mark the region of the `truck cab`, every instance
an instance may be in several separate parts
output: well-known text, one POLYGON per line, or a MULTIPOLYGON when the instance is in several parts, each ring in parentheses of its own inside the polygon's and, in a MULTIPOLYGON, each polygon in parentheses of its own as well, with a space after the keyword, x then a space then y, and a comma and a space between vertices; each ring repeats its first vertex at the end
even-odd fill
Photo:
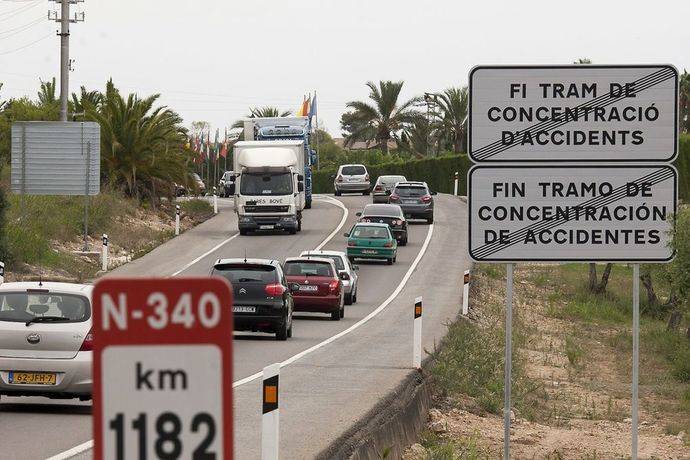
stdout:
POLYGON ((250 232, 266 230, 282 230, 293 234, 301 230, 302 212, 305 206, 305 195, 303 158, 302 154, 303 148, 303 141, 243 141, 235 144, 234 169, 236 177, 234 198, 236 211, 238 215, 238 227, 240 234, 244 235, 250 232))

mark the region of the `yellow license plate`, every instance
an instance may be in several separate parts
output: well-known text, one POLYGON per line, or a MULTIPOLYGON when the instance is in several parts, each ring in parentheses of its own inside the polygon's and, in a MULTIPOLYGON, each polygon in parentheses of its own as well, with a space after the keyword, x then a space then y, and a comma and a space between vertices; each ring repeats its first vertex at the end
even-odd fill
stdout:
POLYGON ((31 372, 9 372, 9 384, 21 384, 44 385, 56 385, 56 373, 31 372))

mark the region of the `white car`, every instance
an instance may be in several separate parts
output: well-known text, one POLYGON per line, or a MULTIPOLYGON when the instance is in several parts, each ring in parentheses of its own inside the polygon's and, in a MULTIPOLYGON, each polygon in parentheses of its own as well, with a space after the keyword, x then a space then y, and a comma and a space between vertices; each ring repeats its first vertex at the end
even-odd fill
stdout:
POLYGON ((0 396, 40 396, 63 399, 68 398, 91 399, 92 389, 92 349, 93 345, 91 300, 93 287, 89 285, 47 282, 14 282, 0 284, 0 396))
POLYGON ((316 257, 330 259, 334 262, 344 287, 345 295, 345 304, 350 305, 357 302, 358 274, 359 266, 351 264, 346 254, 341 251, 319 250, 314 250, 310 251, 303 251, 299 257, 316 257))
POLYGON ((335 196, 339 196, 343 193, 361 193, 364 195, 369 195, 371 190, 370 176, 365 166, 361 164, 348 164, 340 166, 336 174, 332 176, 334 183, 335 196))

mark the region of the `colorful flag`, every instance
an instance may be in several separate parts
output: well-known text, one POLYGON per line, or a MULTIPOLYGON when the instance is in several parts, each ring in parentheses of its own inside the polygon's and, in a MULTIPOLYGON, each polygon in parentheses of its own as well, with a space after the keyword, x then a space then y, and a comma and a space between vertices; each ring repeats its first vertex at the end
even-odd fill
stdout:
POLYGON ((227 132, 227 128, 225 128, 225 134, 223 143, 221 147, 220 154, 223 158, 226 158, 227 156, 227 143, 228 145, 227 137, 228 139, 227 132))
POLYGON ((297 116, 308 116, 310 110, 309 105, 310 105, 309 100, 310 99, 305 96, 303 100, 303 102, 300 108, 297 112, 297 116))
POLYGON ((219 136, 219 130, 217 127, 216 131, 214 145, 214 157, 217 161, 219 154, 220 149, 219 136))
POLYGON ((317 116, 317 101, 316 92, 311 102, 311 106, 309 112, 309 117, 310 121, 314 116, 317 116))

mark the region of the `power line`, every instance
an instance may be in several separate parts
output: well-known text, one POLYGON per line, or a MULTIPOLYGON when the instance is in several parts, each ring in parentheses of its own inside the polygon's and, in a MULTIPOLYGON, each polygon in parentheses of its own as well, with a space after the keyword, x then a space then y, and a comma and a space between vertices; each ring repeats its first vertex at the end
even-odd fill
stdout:
POLYGON ((9 38, 31 28, 40 23, 44 22, 44 16, 37 18, 32 21, 21 26, 16 27, 11 29, 0 31, 0 39, 4 39, 9 38))
POLYGON ((31 9, 40 4, 40 0, 36 0, 36 2, 34 3, 30 3, 26 5, 20 7, 12 12, 10 12, 7 14, 3 14, 1 18, 0 17, 0 22, 5 21, 11 18, 31 9))
POLYGON ((35 44, 46 39, 51 36, 53 36, 53 32, 51 32, 46 35, 42 37, 35 41, 29 43, 18 48, 13 49, 2 52, 0 52, 0 55, 5 55, 13 53, 22 50, 35 44))

